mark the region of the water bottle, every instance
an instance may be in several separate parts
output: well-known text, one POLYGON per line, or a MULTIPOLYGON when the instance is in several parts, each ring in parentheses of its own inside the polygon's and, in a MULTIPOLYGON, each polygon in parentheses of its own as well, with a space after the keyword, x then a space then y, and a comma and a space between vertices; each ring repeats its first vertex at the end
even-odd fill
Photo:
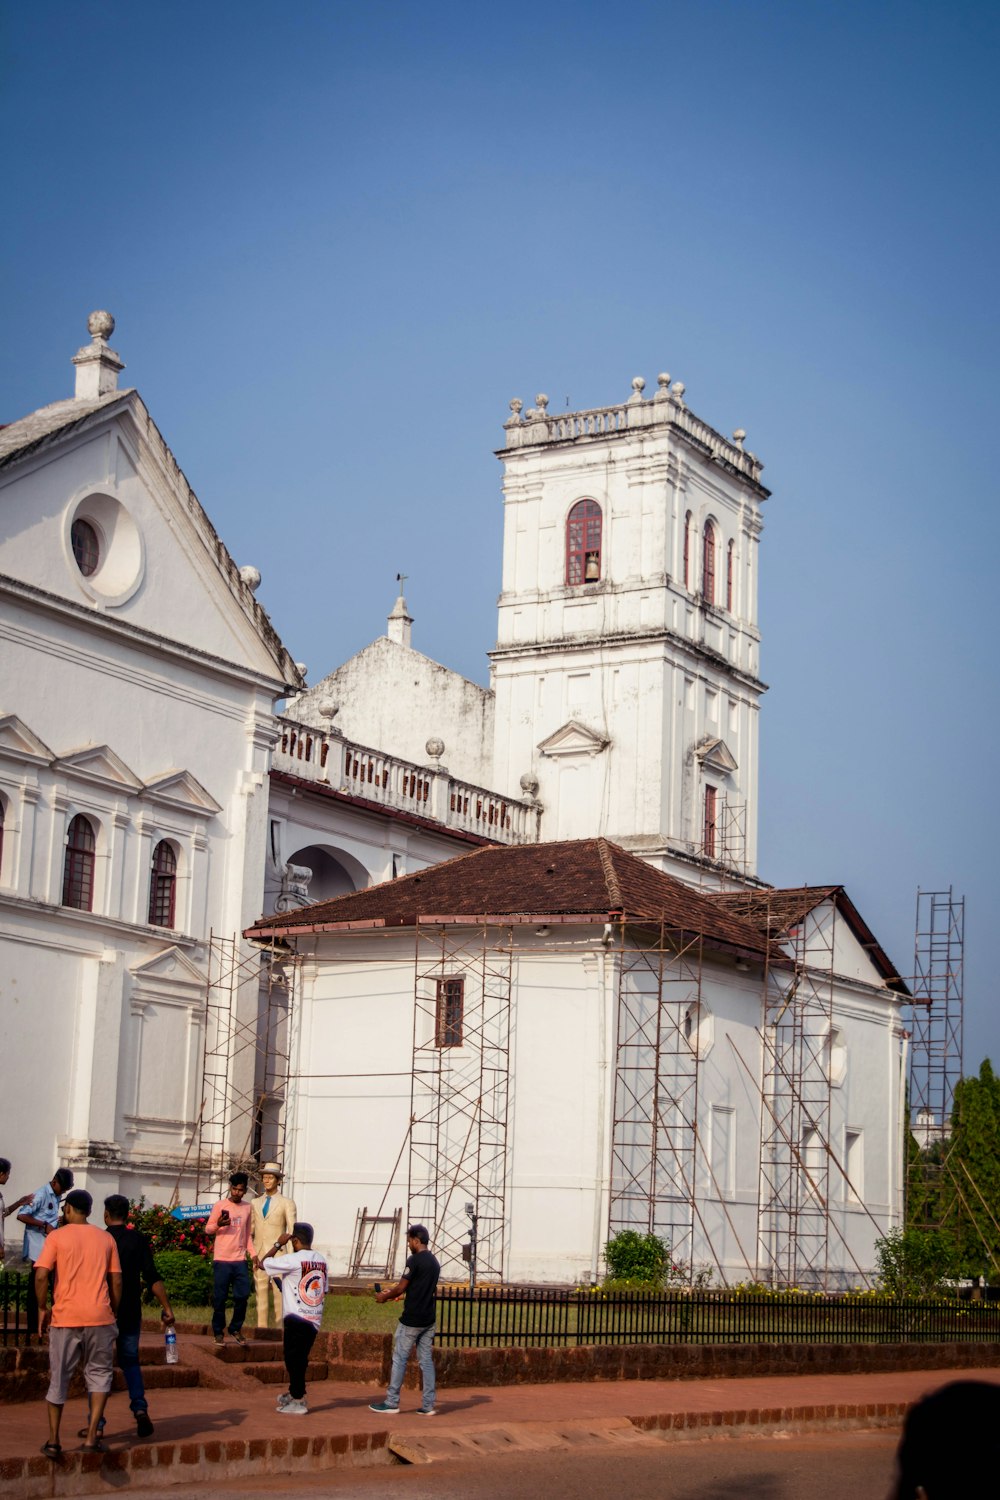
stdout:
POLYGON ((176 1332, 174 1326, 169 1326, 165 1332, 165 1360, 168 1365, 177 1364, 179 1356, 178 1352, 176 1332))

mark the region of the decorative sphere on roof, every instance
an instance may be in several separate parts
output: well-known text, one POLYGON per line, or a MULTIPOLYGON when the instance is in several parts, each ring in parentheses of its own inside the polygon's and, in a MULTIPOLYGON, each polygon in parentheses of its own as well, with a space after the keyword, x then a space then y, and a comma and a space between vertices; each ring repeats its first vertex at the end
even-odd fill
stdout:
POLYGON ((539 785, 538 778, 531 772, 524 772, 520 778, 520 787, 526 796, 532 797, 537 793, 539 785))
POLYGON ((644 378, 640 376, 637 376, 632 379, 631 384, 633 389, 637 394, 641 394, 645 387, 645 382, 644 378))
POLYGON ((305 679, 308 673, 308 666, 303 662, 297 662, 294 664, 296 669, 303 679, 305 679))
POLYGON ((669 372, 660 372, 657 377, 657 382, 659 387, 664 388, 669 387, 670 383, 671 377, 669 372))
POLYGON ((733 432, 732 436, 734 441, 737 445, 741 446, 747 435, 746 430, 739 428, 733 432))
POLYGON ((523 407, 523 402, 520 398, 515 398, 510 401, 509 405, 511 410, 515 415, 519 414, 523 407))
POLYGON ((426 741, 425 750, 428 756, 435 760, 439 760, 443 754, 445 749, 444 741, 441 738, 432 736, 426 741))
POLYGON ((337 706, 330 699, 323 699, 318 706, 318 711, 321 717, 328 720, 332 720, 339 711, 337 706))
POLYGON ((254 565, 245 565, 239 569, 239 575, 244 584, 249 588, 251 592, 255 593, 261 584, 261 573, 254 565))
POLYGON ((536 406, 543 411, 547 408, 549 402, 549 398, 547 394, 541 393, 536 395, 536 406))
POLYGON ((87 322, 88 330, 93 338, 107 340, 115 330, 115 321, 113 316, 105 310, 95 310, 89 316, 87 322))

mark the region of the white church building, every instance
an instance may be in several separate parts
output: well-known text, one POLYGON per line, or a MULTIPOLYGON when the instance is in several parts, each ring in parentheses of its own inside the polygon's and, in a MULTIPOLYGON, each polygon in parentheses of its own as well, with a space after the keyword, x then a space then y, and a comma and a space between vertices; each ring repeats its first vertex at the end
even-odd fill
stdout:
POLYGON ((486 689, 420 654, 402 593, 380 638, 310 688, 255 599, 260 574, 231 560, 135 390, 120 390, 109 315, 92 314, 73 395, 0 429, 0 566, 4 667, 0 706, 0 1033, 8 1070, 1 1151, 16 1159, 12 1186, 27 1191, 65 1162, 96 1195, 118 1188, 162 1201, 214 1189, 225 1166, 283 1148, 287 1181, 342 1272, 390 1255, 394 1216, 424 1218, 450 1275, 465 1275, 464 1244, 480 1279, 563 1281, 600 1275, 604 1240, 619 1227, 651 1228, 669 1240, 676 1260, 725 1278, 855 1284, 872 1266, 874 1239, 901 1219, 906 1050, 898 1009, 907 989, 841 886, 775 892, 756 872, 760 674, 756 587, 763 489, 758 458, 692 414, 681 384, 661 375, 651 399, 638 378, 624 404, 551 417, 544 395, 504 423, 504 548, 497 638, 486 689))

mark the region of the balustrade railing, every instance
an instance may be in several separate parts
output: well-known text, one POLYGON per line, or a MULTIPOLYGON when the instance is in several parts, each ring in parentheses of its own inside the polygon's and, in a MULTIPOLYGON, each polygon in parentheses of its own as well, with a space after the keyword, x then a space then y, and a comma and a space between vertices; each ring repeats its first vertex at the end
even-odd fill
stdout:
POLYGON ((537 842, 539 810, 535 803, 504 798, 495 792, 453 778, 445 769, 418 765, 348 741, 339 736, 282 717, 280 740, 273 753, 273 769, 325 785, 388 808, 418 814, 441 824, 444 829, 469 832, 506 844, 537 842))
POLYGON ((684 432, 730 466, 754 481, 759 483, 763 465, 757 457, 742 447, 742 433, 737 434, 741 443, 729 440, 692 412, 677 394, 634 400, 618 405, 581 411, 550 414, 546 407, 531 408, 522 416, 519 409, 514 417, 505 424, 507 448, 517 448, 549 442, 568 441, 669 424, 684 432))

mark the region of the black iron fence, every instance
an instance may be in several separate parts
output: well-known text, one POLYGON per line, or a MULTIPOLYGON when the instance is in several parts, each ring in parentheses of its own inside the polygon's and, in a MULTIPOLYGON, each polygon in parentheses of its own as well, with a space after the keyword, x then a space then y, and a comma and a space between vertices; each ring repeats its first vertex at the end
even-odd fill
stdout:
POLYGON ((880 1297, 738 1292, 640 1292, 564 1291, 553 1289, 482 1288, 476 1290, 446 1289, 437 1293, 437 1341, 452 1347, 547 1346, 649 1343, 871 1343, 978 1341, 1000 1339, 1000 1304, 958 1299, 890 1301, 880 1297))
POLYGON ((22 1342, 26 1336, 26 1311, 28 1278, 27 1274, 0 1270, 0 1346, 22 1342))

